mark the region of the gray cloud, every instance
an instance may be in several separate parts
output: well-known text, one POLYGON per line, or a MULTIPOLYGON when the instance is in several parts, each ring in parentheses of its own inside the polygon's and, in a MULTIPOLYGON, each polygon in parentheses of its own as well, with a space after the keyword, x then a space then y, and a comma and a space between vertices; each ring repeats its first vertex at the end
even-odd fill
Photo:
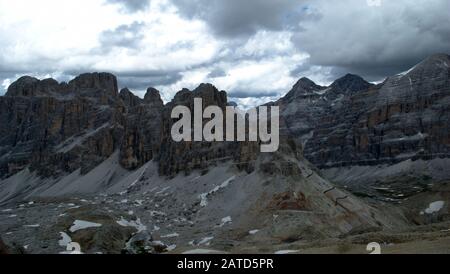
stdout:
POLYGON ((279 95, 279 93, 278 92, 274 92, 249 90, 233 90, 228 93, 228 96, 231 98, 241 98, 239 99, 246 98, 250 98, 269 97, 274 97, 279 95))
POLYGON ((301 4, 305 1, 299 0, 280 0, 276 1, 270 0, 229 0, 225 1, 221 0, 171 0, 178 7, 180 14, 188 18, 193 18, 203 20, 210 26, 214 33, 220 36, 231 38, 243 36, 250 36, 263 29, 274 31, 299 28, 299 19, 308 16, 307 7, 301 4))
POLYGON ((123 6, 124 11, 133 13, 134 12, 135 12, 148 8, 150 4, 150 0, 107 0, 107 3, 114 4, 119 4, 123 6))
POLYGON ((175 71, 129 71, 127 72, 116 72, 114 73, 118 78, 119 85, 122 87, 127 87, 131 89, 142 90, 149 88, 147 87, 165 86, 173 84, 179 81, 183 78, 181 72, 175 71))
POLYGON ((222 77, 227 76, 227 75, 226 71, 220 68, 217 68, 213 70, 208 74, 208 76, 206 77, 211 78, 218 78, 222 77))
POLYGON ((301 64, 296 66, 295 69, 291 70, 290 73, 291 76, 297 78, 302 76, 311 69, 312 66, 308 58, 307 62, 305 62, 301 64))
MULTIPOLYGON (((61 53, 42 54, 39 47, 22 50, 14 45, 27 45, 30 39, 12 40, 13 34, 0 32, 0 69, 0 85, 5 78, 13 80, 19 76, 27 74, 39 77, 47 74, 54 75, 60 81, 65 81, 78 74, 113 65, 121 86, 133 89, 143 90, 150 86, 168 87, 177 82, 191 84, 188 78, 197 79, 197 75, 190 77, 188 72, 211 72, 205 77, 211 80, 223 77, 242 64, 279 62, 287 68, 287 83, 292 78, 308 77, 320 82, 331 81, 347 73, 359 74, 371 82, 408 69, 429 55, 439 52, 450 53, 450 2, 446 0, 400 0, 394 1, 382 0, 381 7, 368 7, 366 0, 343 0, 337 1, 319 0, 168 0, 167 10, 158 10, 158 2, 154 7, 159 16, 165 16, 163 12, 174 11, 170 4, 174 3, 183 19, 201 20, 205 22, 217 47, 217 51, 209 58, 203 58, 193 55, 191 62, 183 62, 185 55, 168 60, 165 54, 184 49, 195 49, 196 44, 189 40, 173 36, 175 43, 160 50, 156 58, 144 56, 153 49, 141 42, 146 34, 158 41, 158 30, 150 34, 144 22, 133 22, 99 33, 98 39, 100 46, 89 51, 78 50, 71 56, 62 48, 61 53), (116 48, 127 49, 124 54, 133 58, 137 56, 145 61, 149 68, 166 68, 159 71, 125 71, 130 67, 112 62, 116 48), (16 47, 20 58, 13 58, 11 53, 16 47), (311 57, 306 62, 297 55, 307 54, 311 57), (293 64, 292 60, 301 60, 300 64, 293 64)), ((231 87, 240 86, 229 95, 236 98, 253 98, 278 95, 271 83, 265 84, 267 79, 250 80, 227 77, 216 82, 232 81, 231 87)), ((104 0, 110 4, 120 5, 124 12, 131 13, 148 9, 150 1, 134 0, 104 0)), ((210 33, 191 33, 187 29, 189 35, 196 38, 210 33)), ((130 16, 119 12, 116 16, 130 16)), ((171 28, 159 30, 167 33, 171 28)), ((46 35, 38 35, 45 41, 46 35)))
POLYGON ((298 49, 310 54, 310 64, 315 65, 333 67, 338 74, 343 71, 359 74, 373 80, 406 70, 431 54, 450 51, 450 18, 448 14, 450 4, 449 0, 417 1, 382 1, 381 7, 369 7, 365 1, 351 0, 343 0, 335 4, 329 4, 329 1, 321 0, 311 2, 311 6, 315 6, 323 14, 318 21, 302 23, 303 30, 295 33, 292 39, 298 49))
POLYGON ((145 27, 145 23, 139 22, 133 22, 132 24, 126 25, 121 25, 113 30, 109 30, 105 31, 100 34, 99 39, 101 45, 99 50, 102 52, 111 50, 112 48, 117 47, 132 49, 136 49, 139 47, 141 40, 145 37, 143 32, 145 27))

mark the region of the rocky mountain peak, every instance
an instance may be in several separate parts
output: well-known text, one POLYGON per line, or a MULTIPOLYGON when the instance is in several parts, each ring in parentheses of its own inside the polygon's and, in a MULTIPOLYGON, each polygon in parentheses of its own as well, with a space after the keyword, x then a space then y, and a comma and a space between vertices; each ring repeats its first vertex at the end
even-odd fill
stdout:
POLYGON ((437 60, 446 61, 450 61, 450 55, 445 53, 439 53, 432 55, 428 58, 426 59, 429 60, 437 60))
POLYGON ((361 77, 357 75, 352 74, 348 74, 344 76, 335 81, 330 87, 330 88, 336 92, 339 92, 351 95, 355 93, 356 92, 366 90, 374 84, 372 84, 366 81, 361 77))
POLYGON ((449 70, 450 66, 450 55, 440 53, 442 54, 436 54, 429 57, 422 62, 415 66, 412 70, 412 71, 421 69, 426 71, 433 70, 433 71, 438 70, 445 70, 445 71, 449 70))
POLYGON ((303 77, 295 84, 293 88, 296 90, 301 90, 310 91, 315 90, 323 88, 314 82, 308 78, 304 77, 303 77))
POLYGON ((193 102, 194 98, 199 98, 203 99, 203 107, 210 105, 216 105, 222 107, 226 107, 228 103, 227 94, 225 91, 219 91, 214 85, 207 83, 202 83, 197 88, 192 91, 185 88, 178 92, 175 96, 171 103, 173 105, 185 105, 190 106, 193 102))
POLYGON ((27 76, 23 76, 10 85, 5 95, 13 97, 14 96, 36 96, 35 92, 36 86, 39 81, 39 80, 33 77, 27 76))
POLYGON ((147 104, 154 104, 159 106, 163 106, 164 104, 161 98, 159 90, 156 89, 152 87, 150 87, 149 89, 148 87, 146 94, 144 98, 144 102, 147 104))
POLYGON ((127 87, 122 89, 121 89, 119 93, 120 96, 126 96, 132 94, 132 93, 127 87))
POLYGON ((388 79, 388 82, 393 80, 396 81, 399 77, 402 78, 405 76, 409 76, 411 80, 416 80, 422 77, 431 77, 435 78, 442 73, 447 74, 450 69, 450 55, 442 53, 432 55, 418 64, 414 66, 408 70, 388 79))
POLYGON ((303 77, 294 85, 290 92, 286 95, 285 99, 291 99, 298 96, 313 95, 314 93, 315 92, 320 91, 324 89, 324 87, 318 85, 311 80, 305 77, 303 77))
POLYGON ((111 96, 116 97, 118 94, 118 85, 116 76, 112 74, 108 73, 99 73, 95 72, 93 73, 88 73, 82 74, 76 77, 76 78, 69 82, 69 85, 73 91, 80 92, 88 92, 97 90, 98 91, 102 91, 111 96))
POLYGON ((219 90, 212 84, 210 83, 202 83, 193 91, 196 92, 205 92, 203 91, 210 92, 215 92, 219 90))
POLYGON ((52 79, 46 79, 42 81, 34 77, 28 76, 23 76, 9 86, 7 92, 4 96, 14 97, 18 97, 22 96, 24 97, 43 96, 47 95, 51 92, 57 90, 59 84, 56 80, 52 79))
POLYGON ((209 83, 202 83, 193 91, 195 98, 202 98, 204 102, 203 103, 204 106, 211 105, 217 105, 221 107, 225 107, 228 103, 227 94, 225 91, 220 91, 213 85, 209 83))
POLYGON ((143 100, 137 96, 132 93, 128 88, 125 88, 120 91, 119 96, 128 108, 129 107, 133 107, 137 106, 141 104, 143 100))

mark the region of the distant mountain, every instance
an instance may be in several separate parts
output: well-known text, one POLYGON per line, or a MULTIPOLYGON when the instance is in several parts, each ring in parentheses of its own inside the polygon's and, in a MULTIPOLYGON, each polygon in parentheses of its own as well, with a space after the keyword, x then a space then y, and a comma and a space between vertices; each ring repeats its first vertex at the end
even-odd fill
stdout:
POLYGON ((305 157, 321 168, 358 165, 376 165, 384 163, 395 163, 409 159, 431 159, 437 157, 450 157, 450 56, 445 54, 438 54, 428 58, 407 72, 390 77, 382 84, 375 86, 364 81, 361 77, 349 74, 338 80, 328 87, 320 87, 309 81, 302 80, 302 88, 296 87, 277 103, 281 106, 287 128, 304 146, 305 157))

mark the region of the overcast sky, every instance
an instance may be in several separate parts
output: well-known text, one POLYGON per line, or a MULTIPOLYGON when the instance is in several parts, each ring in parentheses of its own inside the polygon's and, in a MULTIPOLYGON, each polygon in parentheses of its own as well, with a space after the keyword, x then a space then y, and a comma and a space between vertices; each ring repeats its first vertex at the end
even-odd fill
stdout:
POLYGON ((308 77, 320 84, 326 84, 347 73, 358 74, 371 81, 380 81, 385 77, 406 70, 432 53, 450 53, 450 0, 444 0, 249 0, 0 0, 0 94, 4 93, 9 84, 21 75, 30 75, 40 78, 52 77, 60 81, 66 81, 83 72, 104 71, 116 73, 121 87, 128 87, 141 97, 150 85, 161 90, 164 101, 170 100, 177 91, 184 87, 192 89, 204 82, 209 82, 228 92, 233 100, 244 106, 259 104, 283 95, 303 76, 308 77))

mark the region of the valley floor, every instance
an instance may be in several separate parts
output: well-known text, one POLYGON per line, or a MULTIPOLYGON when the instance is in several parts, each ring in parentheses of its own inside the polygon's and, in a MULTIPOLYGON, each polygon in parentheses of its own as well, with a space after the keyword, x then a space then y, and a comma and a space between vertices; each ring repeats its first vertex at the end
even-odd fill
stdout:
POLYGON ((236 230, 230 227, 232 220, 225 218, 212 227, 205 227, 202 223, 196 224, 187 217, 166 214, 153 200, 125 199, 118 194, 64 199, 43 199, 15 205, 0 209, 0 234, 5 242, 17 253, 48 254, 67 253, 67 244, 72 241, 79 243, 87 253, 123 253, 129 244, 130 238, 136 231, 151 230, 151 242, 160 247, 151 253, 216 253, 246 254, 251 253, 274 254, 369 254, 367 244, 373 242, 380 243, 382 254, 432 254, 439 253, 450 254, 450 221, 430 225, 416 226, 396 231, 378 231, 338 238, 301 240, 293 242, 259 236, 260 231, 256 229, 248 232, 236 230), (77 221, 86 222, 85 227, 81 226, 78 231, 72 231, 77 221), (102 225, 97 228, 93 224, 102 225))
POLYGON ((353 196, 349 191, 338 189, 314 172, 308 164, 298 163, 300 175, 283 177, 269 176, 261 172, 239 172, 229 163, 210 168, 207 172, 194 172, 189 175, 181 174, 173 178, 162 178, 158 176, 156 164, 150 163, 133 172, 126 172, 117 167, 117 159, 113 157, 87 175, 81 176, 76 172, 58 181, 41 180, 26 170, 0 183, 2 202, 0 206, 0 237, 16 253, 49 254, 67 253, 76 243, 81 246, 80 252, 92 254, 101 253, 231 253, 293 254, 324 253, 338 254, 355 253, 368 254, 367 245, 373 242, 380 243, 382 253, 450 253, 450 221, 449 217, 450 181, 434 182, 410 176, 395 179, 395 183, 381 189, 371 185, 363 195, 353 196), (420 193, 406 193, 412 185, 423 186, 420 193), (379 194, 391 199, 379 199, 379 194))

